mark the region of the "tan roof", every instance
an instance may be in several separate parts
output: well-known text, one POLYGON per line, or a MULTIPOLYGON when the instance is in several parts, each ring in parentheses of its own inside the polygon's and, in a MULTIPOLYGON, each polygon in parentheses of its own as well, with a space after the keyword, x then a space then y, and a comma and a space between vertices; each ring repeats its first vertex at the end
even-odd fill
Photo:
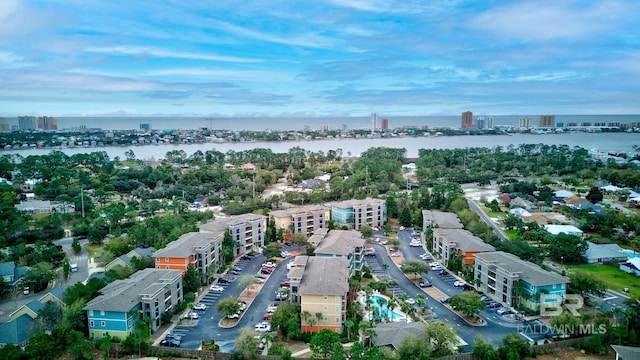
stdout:
POLYGON ((329 205, 341 208, 349 208, 361 206, 368 206, 386 204, 386 201, 381 199, 366 198, 361 200, 354 199, 337 202, 332 203, 329 205))
POLYGON ((455 243, 457 249, 467 252, 495 251, 494 247, 486 243, 481 239, 475 236, 469 231, 462 229, 449 229, 435 228, 433 231, 435 236, 442 237, 446 239, 450 243, 455 243))
POLYGON ((264 216, 259 214, 247 213, 249 214, 244 214, 232 216, 224 218, 217 218, 212 221, 206 223, 198 226, 198 228, 207 232, 220 232, 228 230, 232 226, 237 225, 244 222, 255 221, 263 221, 267 218, 264 216))
POLYGON ((315 254, 326 254, 346 256, 349 254, 353 253, 356 247, 364 247, 365 241, 360 232, 353 230, 331 230, 320 242, 314 251, 315 254))
POLYGON ((169 243, 166 247, 153 253, 153 257, 159 258, 161 257, 186 258, 195 253, 194 249, 207 246, 210 243, 215 240, 215 234, 207 233, 191 232, 182 235, 181 237, 174 241, 169 243))
POLYGON ((343 295, 347 292, 349 287, 348 282, 349 277, 348 260, 344 258, 314 257, 309 257, 305 269, 298 291, 299 295, 343 295))
POLYGON ((555 284, 567 283, 569 282, 567 278, 551 272, 544 270, 537 265, 527 261, 525 261, 512 254, 501 251, 477 253, 474 258, 479 259, 486 263, 494 263, 498 269, 499 268, 508 273, 519 274, 520 279, 530 284, 537 286, 541 286, 555 284))
POLYGON ((326 211, 328 210, 324 207, 316 205, 308 205, 310 206, 297 207, 293 207, 288 209, 271 211, 269 213, 270 216, 279 217, 289 217, 298 214, 304 214, 304 215, 316 212, 322 211, 326 211))

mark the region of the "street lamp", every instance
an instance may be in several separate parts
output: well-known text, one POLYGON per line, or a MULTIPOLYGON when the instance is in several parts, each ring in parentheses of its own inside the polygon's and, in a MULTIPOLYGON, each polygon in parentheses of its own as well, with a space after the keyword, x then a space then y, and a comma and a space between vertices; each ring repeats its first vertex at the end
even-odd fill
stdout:
POLYGON ((563 261, 564 257, 562 255, 561 257, 561 265, 563 265, 563 261))

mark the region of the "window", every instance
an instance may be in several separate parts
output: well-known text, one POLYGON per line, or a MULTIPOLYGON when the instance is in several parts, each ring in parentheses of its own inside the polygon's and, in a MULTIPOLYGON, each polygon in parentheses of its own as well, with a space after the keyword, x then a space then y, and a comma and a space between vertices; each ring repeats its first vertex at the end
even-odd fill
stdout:
POLYGON ((101 310, 100 313, 101 316, 104 316, 105 315, 105 311, 103 310, 101 310))
POLYGON ((93 320, 91 320, 89 324, 89 325, 92 329, 95 325, 95 324, 93 320))
POLYGON ((482 270, 482 265, 480 264, 477 265, 477 270, 480 271, 482 270))
POLYGON ((341 301, 342 299, 343 298, 339 295, 338 295, 336 296, 335 297, 335 301, 341 301))
POLYGON ((336 324, 339 324, 340 323, 340 319, 341 318, 337 317, 335 319, 336 324))
POLYGON ((323 298, 324 300, 328 300, 328 296, 326 295, 324 295, 323 298))
POLYGON ((169 257, 165 257, 165 262, 168 262, 169 261, 169 257))
POLYGON ((105 327, 106 326, 106 322, 105 321, 101 321, 101 327, 105 327))
POLYGON ((328 306, 324 305, 326 306, 323 306, 323 310, 326 311, 328 311, 328 306))
POLYGON ((89 310, 88 314, 89 316, 93 316, 93 310, 89 310))
POLYGON ((168 266, 164 267, 167 269, 170 269, 170 267, 168 266))
POLYGON ((340 306, 336 306, 335 308, 335 312, 339 313, 341 309, 341 307, 340 306))
POLYGON ((508 282, 507 283, 507 278, 503 278, 503 284, 507 284, 508 282))

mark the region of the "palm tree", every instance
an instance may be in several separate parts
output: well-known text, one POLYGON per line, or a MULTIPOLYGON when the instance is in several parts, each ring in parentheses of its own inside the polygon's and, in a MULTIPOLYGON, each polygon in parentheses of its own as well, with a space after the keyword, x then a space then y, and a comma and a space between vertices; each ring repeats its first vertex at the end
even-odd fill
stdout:
POLYGON ((354 325, 355 327, 355 322, 354 320, 349 318, 350 319, 346 319, 344 325, 347 330, 347 335, 349 341, 351 336, 351 335, 354 325))
POLYGON ((420 310, 424 312, 424 306, 426 302, 426 298, 424 294, 418 294, 415 299, 416 300, 416 304, 422 309, 420 310))
POLYGON ((303 321, 303 322, 307 323, 307 326, 311 326, 310 325, 308 321, 310 319, 311 315, 309 311, 306 310, 301 312, 301 317, 303 321))
POLYGON ((320 321, 321 321, 323 317, 323 314, 320 312, 316 312, 315 315, 316 319, 317 317, 318 323, 318 332, 319 330, 320 321))
MULTIPOLYGON (((376 301, 380 308, 380 312, 382 312, 383 307, 388 303, 386 299, 381 297, 378 297, 376 301)), ((386 314, 381 314, 379 315, 384 316, 385 320, 387 320, 389 316, 388 311, 384 313, 386 314)))
POLYGON ((385 270, 385 274, 388 276, 389 275, 388 272, 389 264, 385 262, 385 263, 382 264, 383 269, 385 270))
POLYGON ((373 346, 372 345, 372 338, 377 335, 377 334, 374 328, 369 328, 364 331, 366 332, 369 342, 369 347, 373 346))

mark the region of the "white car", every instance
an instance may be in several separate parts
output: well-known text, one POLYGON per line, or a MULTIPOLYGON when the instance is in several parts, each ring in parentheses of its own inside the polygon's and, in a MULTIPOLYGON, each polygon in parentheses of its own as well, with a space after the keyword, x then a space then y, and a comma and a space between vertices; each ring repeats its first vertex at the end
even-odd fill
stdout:
POLYGON ((437 262, 433 262, 429 265, 431 270, 437 270, 441 268, 440 264, 437 262))
POLYGON ((271 331, 271 327, 269 323, 265 321, 264 321, 255 325, 254 330, 257 332, 266 333, 271 331))
POLYGON ((398 257, 402 255, 398 252, 395 252, 390 255, 392 257, 398 257))
POLYGON ((185 319, 190 319, 194 320, 199 318, 199 315, 197 313, 193 312, 190 312, 185 315, 185 319))
POLYGON ((195 310, 206 310, 207 308, 206 304, 200 303, 198 303, 193 306, 194 311, 195 310))
POLYGON ((263 267, 271 268, 275 268, 276 266, 277 265, 271 262, 265 262, 267 263, 263 263, 262 266, 263 267))
POLYGON ((466 283, 463 281, 458 280, 456 281, 455 281, 453 285, 456 287, 463 287, 466 283))
POLYGON ((235 314, 230 314, 226 316, 229 319, 235 319, 239 318, 240 314, 238 313, 233 313, 235 314))
POLYGON ((419 241, 415 242, 417 241, 412 241, 410 244, 411 247, 421 247, 422 245, 423 244, 419 241))
POLYGON ((412 305, 416 304, 416 302, 414 298, 407 298, 409 299, 405 300, 406 303, 410 305, 412 305))
POLYGON ((271 305, 267 308, 267 312, 269 313, 273 313, 277 310, 277 306, 275 305, 271 305))
POLYGON ((217 285, 213 285, 210 287, 210 291, 217 292, 223 292, 224 290, 225 289, 221 286, 217 285))

